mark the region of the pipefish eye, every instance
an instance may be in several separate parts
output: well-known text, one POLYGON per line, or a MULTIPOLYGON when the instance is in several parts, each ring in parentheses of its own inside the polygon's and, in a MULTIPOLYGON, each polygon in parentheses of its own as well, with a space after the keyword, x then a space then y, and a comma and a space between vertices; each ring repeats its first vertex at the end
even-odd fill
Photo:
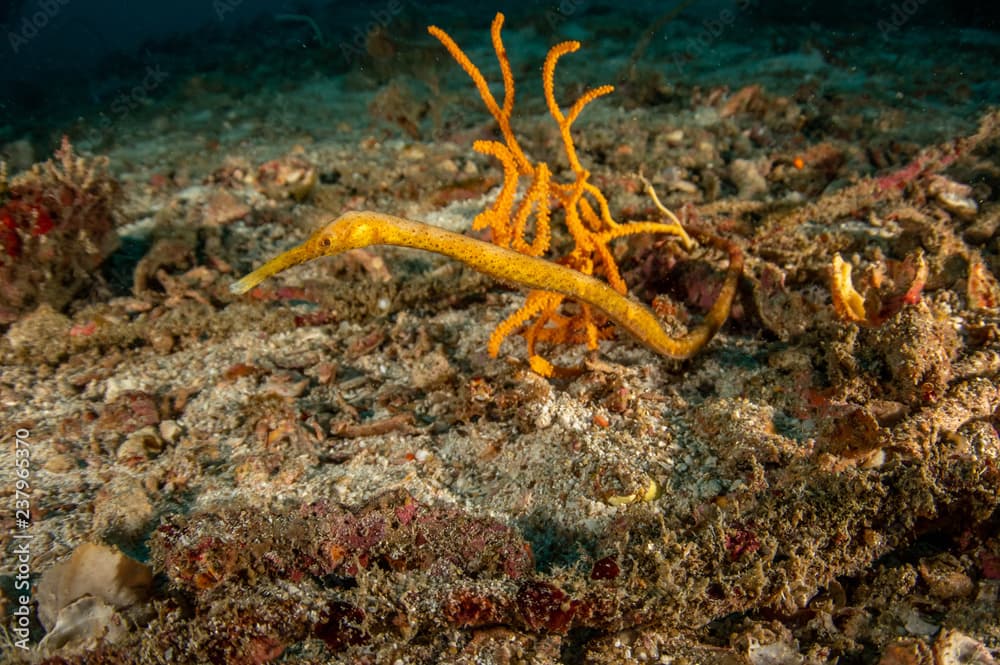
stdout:
POLYGON ((322 247, 329 247, 332 243, 331 239, 328 237, 323 237, 320 243, 322 247))

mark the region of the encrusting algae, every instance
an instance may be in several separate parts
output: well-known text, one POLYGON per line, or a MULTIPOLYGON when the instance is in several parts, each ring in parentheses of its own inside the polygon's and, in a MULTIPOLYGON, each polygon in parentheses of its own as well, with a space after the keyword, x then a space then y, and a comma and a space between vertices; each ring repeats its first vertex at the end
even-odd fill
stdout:
POLYGON ((648 183, 647 191, 668 222, 640 221, 621 224, 612 218, 606 196, 589 180, 590 174, 579 161, 570 131, 572 124, 588 103, 611 92, 614 86, 604 85, 585 92, 564 115, 555 99, 553 77, 558 58, 579 49, 581 43, 571 40, 551 47, 543 67, 543 89, 549 112, 558 124, 573 180, 563 183, 555 181, 547 162, 532 163, 519 145, 510 123, 514 100, 514 79, 501 37, 504 15, 497 13, 490 32, 503 77, 505 94, 502 106, 497 103, 480 71, 445 32, 433 25, 428 28, 471 77, 486 106, 499 125, 504 141, 475 141, 473 149, 500 160, 505 179, 494 205, 473 220, 473 229, 490 228, 492 244, 422 223, 382 213, 363 211, 345 213, 297 247, 282 254, 230 286, 233 293, 243 294, 266 278, 305 261, 371 245, 388 244, 425 250, 452 257, 502 282, 531 289, 523 306, 496 327, 487 345, 490 356, 497 357, 503 339, 523 325, 531 369, 544 377, 576 371, 555 366, 535 352, 537 341, 559 344, 584 342, 592 350, 604 334, 594 308, 658 354, 677 359, 690 358, 708 343, 728 316, 742 268, 742 256, 737 246, 714 237, 705 237, 708 242, 729 252, 729 265, 724 285, 701 325, 680 337, 672 338, 648 308, 628 298, 626 287, 608 245, 614 239, 642 233, 659 233, 678 237, 686 250, 695 244, 674 215, 661 205, 648 183), (563 209, 566 226, 575 243, 571 253, 554 261, 539 258, 550 250, 552 206, 563 209), (570 314, 560 312, 566 297, 578 302, 579 308, 570 314), (518 201, 520 178, 528 178, 528 186, 518 201))

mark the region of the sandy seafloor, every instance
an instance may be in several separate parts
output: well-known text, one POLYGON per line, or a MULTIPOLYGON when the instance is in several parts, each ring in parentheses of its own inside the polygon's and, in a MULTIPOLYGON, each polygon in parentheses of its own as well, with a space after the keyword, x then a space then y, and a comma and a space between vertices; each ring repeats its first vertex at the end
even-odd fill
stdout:
MULTIPOLYGON (((232 85, 221 70, 170 82, 170 92, 102 127, 94 114, 65 129, 79 154, 106 154, 124 196, 115 214, 122 243, 93 283, 60 310, 22 312, 0 338, 3 469, 14 469, 14 432, 30 431, 33 581, 86 542, 108 544, 152 567, 153 579, 139 601, 98 602, 60 640, 25 654, 8 634, 2 657, 61 663, 251 662, 502 663, 992 663, 1000 653, 1000 410, 1000 288, 1000 178, 996 33, 905 25, 896 33, 840 33, 802 26, 759 28, 750 46, 735 27, 700 47, 690 41, 683 64, 656 42, 626 77, 629 21, 588 14, 558 22, 509 23, 504 32, 518 87, 514 126, 527 152, 567 178, 558 135, 540 97, 539 67, 549 45, 567 37, 584 41, 556 70, 556 92, 566 105, 585 88, 612 81, 619 89, 587 108, 573 129, 580 156, 620 222, 653 214, 636 175, 644 172, 668 206, 739 245, 747 260, 731 319, 705 350, 686 362, 661 358, 622 332, 596 350, 542 347, 547 359, 586 368, 574 379, 543 379, 528 370, 523 340, 514 334, 494 359, 485 350, 492 328, 521 305, 525 292, 502 286, 447 258, 405 249, 377 247, 296 267, 238 298, 227 285, 346 209, 375 209, 464 231, 496 194, 501 169, 470 146, 495 130, 468 78, 430 37, 384 35, 348 73, 331 77, 312 67, 280 87, 232 85), (877 313, 861 324, 844 320, 832 307, 830 273, 836 252, 853 265, 854 284, 877 313), (275 158, 318 181, 300 200, 261 184, 257 169, 275 158), (918 250, 927 265, 925 284, 914 289, 918 250)), ((678 333, 699 321, 725 274, 724 255, 636 237, 614 247, 634 297, 648 303, 659 293, 667 326, 678 333)), ((498 76, 485 25, 455 29, 443 17, 427 17, 451 33, 492 81, 498 76)), ((7 612, 15 607, 14 513, 3 509, 7 612)), ((680 18, 661 29, 665 40, 690 40, 698 26, 680 18)), ((82 565, 64 585, 100 574, 82 565)), ((32 645, 45 634, 33 618, 32 645)))

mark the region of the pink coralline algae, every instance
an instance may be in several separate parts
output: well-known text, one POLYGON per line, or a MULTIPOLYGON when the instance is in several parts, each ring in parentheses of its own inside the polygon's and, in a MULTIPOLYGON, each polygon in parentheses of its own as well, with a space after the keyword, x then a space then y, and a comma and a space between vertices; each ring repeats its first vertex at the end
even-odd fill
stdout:
MULTIPOLYGON (((207 654, 220 647, 232 651, 217 662, 264 662, 281 654, 286 646, 305 639, 320 638, 333 652, 370 641, 370 629, 391 630, 405 618, 402 606, 366 602, 353 593, 361 579, 410 580, 406 585, 426 586, 430 580, 442 588, 498 584, 511 590, 533 584, 534 562, 530 545, 514 530, 492 519, 472 516, 457 508, 423 505, 404 492, 390 492, 353 511, 324 500, 274 513, 249 509, 233 509, 170 519, 157 530, 152 539, 151 554, 155 569, 165 573, 172 586, 187 597, 199 613, 216 607, 227 594, 234 596, 230 608, 237 618, 229 621, 224 645, 209 633, 195 637, 207 654), (265 600, 254 594, 251 608, 240 605, 240 589, 249 581, 256 589, 290 583, 308 590, 321 610, 312 616, 292 617, 280 598, 265 600)), ((553 616, 544 603, 535 603, 531 617, 534 624, 564 626, 572 616, 553 616)), ((445 590, 442 596, 427 601, 449 609, 445 590)), ((447 610, 435 620, 450 620, 447 610)), ((412 630, 421 622, 414 619, 412 630)), ((506 612, 496 618, 509 618, 506 612)))
POLYGON ((354 512, 325 502, 316 502, 289 513, 273 516, 261 523, 259 512, 237 511, 203 515, 163 525, 154 537, 153 552, 174 584, 196 591, 211 589, 233 578, 264 575, 296 578, 332 575, 353 577, 362 569, 378 569, 397 572, 443 570, 463 578, 524 578, 535 570, 530 546, 516 532, 494 520, 470 516, 456 508, 423 506, 407 494, 389 493, 354 512), (271 541, 263 555, 257 545, 263 539, 271 541))

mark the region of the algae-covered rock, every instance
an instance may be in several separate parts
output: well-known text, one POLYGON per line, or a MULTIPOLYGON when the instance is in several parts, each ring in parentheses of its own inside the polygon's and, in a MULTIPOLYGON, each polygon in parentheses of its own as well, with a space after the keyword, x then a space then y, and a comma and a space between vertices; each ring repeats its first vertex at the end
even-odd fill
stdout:
POLYGON ((72 324, 69 318, 59 313, 50 305, 42 303, 34 311, 12 324, 6 335, 7 340, 15 352, 20 356, 41 359, 49 363, 56 363, 67 352, 69 345, 69 334, 72 324))
POLYGON ((59 309, 93 279, 96 269, 118 245, 115 218, 121 197, 121 185, 109 174, 107 158, 86 159, 75 154, 66 137, 52 158, 11 179, 7 188, 0 180, 0 311, 22 312, 43 302, 59 309))

